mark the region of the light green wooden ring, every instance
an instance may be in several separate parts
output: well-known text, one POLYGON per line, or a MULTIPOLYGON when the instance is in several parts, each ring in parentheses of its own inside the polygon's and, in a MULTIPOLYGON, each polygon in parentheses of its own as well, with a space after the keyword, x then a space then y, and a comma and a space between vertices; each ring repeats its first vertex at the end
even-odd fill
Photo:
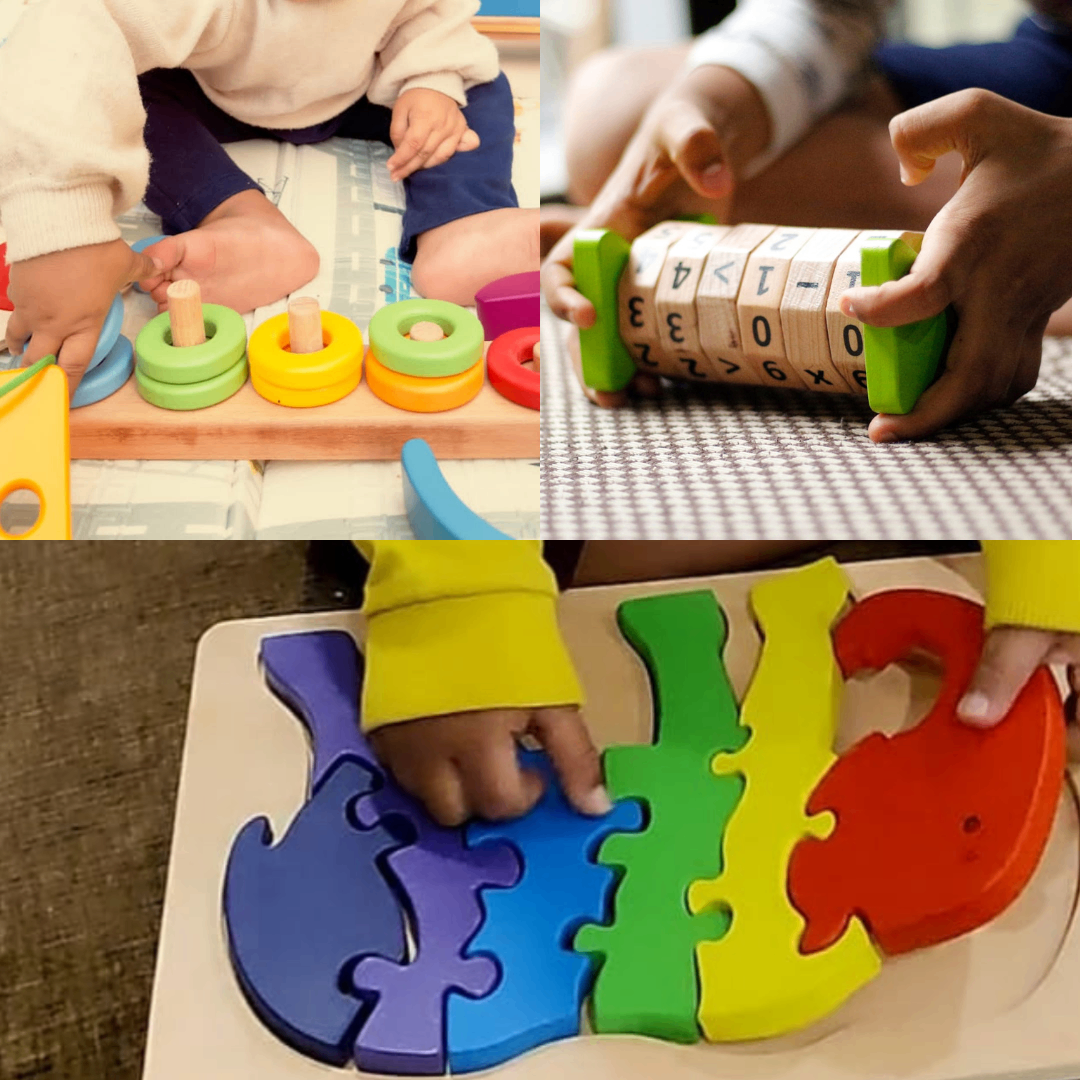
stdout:
POLYGON ((242 318, 236 311, 220 305, 204 304, 203 314, 207 340, 201 345, 184 348, 173 347, 168 312, 159 315, 145 326, 136 339, 136 352, 139 370, 148 378, 157 382, 180 385, 202 383, 232 370, 245 355, 247 343, 246 327, 242 318))
POLYGON ((158 407, 178 411, 187 411, 205 408, 218 404, 232 396, 246 383, 248 372, 246 356, 228 370, 210 379, 199 383, 173 384, 156 380, 146 375, 140 368, 136 368, 136 381, 139 392, 145 400, 158 407))
POLYGON ((368 329, 370 350, 378 362, 387 368, 401 374, 420 377, 443 377, 461 374, 474 366, 483 354, 484 332, 479 319, 469 311, 449 302, 424 299, 413 299, 387 305, 372 317, 368 329), (413 341, 405 336, 413 324, 422 321, 437 323, 447 336, 443 340, 435 342, 413 341))

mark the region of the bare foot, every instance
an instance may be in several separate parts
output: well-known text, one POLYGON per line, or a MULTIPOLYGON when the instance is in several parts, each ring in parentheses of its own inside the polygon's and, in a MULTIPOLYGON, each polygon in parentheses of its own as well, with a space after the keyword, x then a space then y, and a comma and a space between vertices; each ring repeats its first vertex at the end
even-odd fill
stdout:
POLYGON ((420 235, 411 279, 422 296, 467 306, 473 304, 476 292, 485 285, 506 276, 538 270, 540 263, 539 240, 539 209, 501 208, 455 220, 420 235))
POLYGON ((586 208, 554 203, 540 206, 540 234, 541 256, 545 257, 562 236, 577 224, 586 212, 586 208))
POLYGON ((174 280, 193 279, 201 286, 203 302, 227 306, 243 314, 278 301, 310 282, 318 274, 319 256, 315 249, 259 191, 244 191, 228 199, 203 220, 195 230, 172 236, 146 250, 164 265, 164 276, 140 283, 164 311, 167 286, 174 280))
POLYGON ((1072 336, 1072 300, 1070 299, 1060 308, 1052 314, 1044 332, 1045 336, 1072 336))

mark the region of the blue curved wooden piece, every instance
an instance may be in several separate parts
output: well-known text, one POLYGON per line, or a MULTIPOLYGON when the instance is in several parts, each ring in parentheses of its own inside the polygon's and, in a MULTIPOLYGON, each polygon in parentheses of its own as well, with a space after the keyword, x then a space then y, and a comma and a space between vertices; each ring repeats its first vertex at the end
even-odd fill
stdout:
POLYGON ((508 535, 496 529, 468 508, 454 492, 444 477, 429 445, 422 439, 415 438, 404 443, 401 455, 404 494, 408 518, 415 538, 425 540, 483 540, 512 539, 508 535))

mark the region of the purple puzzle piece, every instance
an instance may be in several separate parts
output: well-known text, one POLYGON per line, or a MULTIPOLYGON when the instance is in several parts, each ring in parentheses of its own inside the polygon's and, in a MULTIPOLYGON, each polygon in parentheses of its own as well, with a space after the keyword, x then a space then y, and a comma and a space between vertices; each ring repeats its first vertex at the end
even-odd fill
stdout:
POLYGON ((486 285, 477 292, 475 298, 477 314, 484 328, 485 340, 492 341, 508 331, 524 327, 538 327, 540 308, 540 271, 532 271, 509 276, 486 285))
POLYGON ((488 957, 463 958, 465 947, 483 922, 480 888, 513 886, 520 877, 520 864, 513 845, 494 842, 472 850, 466 846, 464 830, 444 828, 433 821, 418 801, 404 791, 382 769, 359 727, 359 708, 362 661, 351 635, 338 631, 316 631, 263 638, 261 652, 267 683, 307 726, 314 744, 313 792, 342 756, 368 762, 383 784, 357 801, 352 814, 364 829, 392 815, 406 817, 417 831, 414 843, 395 852, 387 861, 407 904, 418 947, 416 959, 405 966, 370 956, 361 960, 353 975, 354 990, 364 997, 380 995, 357 1040, 355 1050, 359 1067, 371 1071, 429 1074, 445 1072, 445 998, 452 988, 474 998, 489 993, 498 979, 497 967, 488 957))
POLYGON ((259 649, 265 676, 270 689, 301 719, 311 736, 313 747, 311 790, 316 791, 325 777, 343 756, 363 760, 385 782, 385 776, 360 728, 359 711, 361 680, 360 656, 352 637, 343 630, 285 634, 263 638, 259 649))
POLYGON ((378 1001, 356 1040, 355 1061, 362 1071, 401 1074, 442 1075, 446 1066, 446 998, 451 989, 477 999, 491 992, 500 977, 496 963, 487 956, 463 958, 464 947, 480 927, 483 915, 478 889, 489 886, 511 887, 520 877, 520 864, 512 848, 501 844, 495 851, 463 849, 459 830, 429 830, 424 845, 402 849, 389 858, 391 868, 408 893, 418 952, 414 961, 404 966, 382 957, 363 958, 354 974, 354 988, 358 994, 378 993, 378 1001))

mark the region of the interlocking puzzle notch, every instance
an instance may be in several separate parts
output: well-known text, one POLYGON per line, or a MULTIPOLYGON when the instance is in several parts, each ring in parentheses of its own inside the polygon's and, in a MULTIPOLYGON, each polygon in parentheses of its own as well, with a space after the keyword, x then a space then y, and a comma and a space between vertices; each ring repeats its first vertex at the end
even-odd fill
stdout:
POLYGON ((789 888, 795 907, 808 919, 801 946, 808 953, 833 945, 856 913, 886 953, 895 954, 939 943, 979 927, 1006 909, 1031 879, 1048 841, 1060 795, 1065 763, 1065 724, 1060 698, 1049 671, 1041 668, 1026 685, 1005 720, 991 729, 974 728, 957 720, 956 709, 977 668, 983 639, 983 608, 961 597, 921 590, 896 590, 865 598, 843 618, 835 633, 835 650, 845 678, 865 669, 878 670, 920 648, 944 661, 944 679, 932 709, 917 726, 893 736, 873 732, 841 756, 815 788, 807 812, 832 811, 838 820, 833 834, 824 840, 806 839, 797 844, 790 863, 789 888))
MULTIPOLYGON (((902 326, 887 328, 863 325, 867 388, 870 407, 880 413, 903 414, 911 412, 921 394, 936 378, 945 354, 948 335, 948 320, 945 311, 935 316, 902 326)), ((922 234, 907 234, 893 239, 868 238, 862 248, 861 278, 864 286, 876 286, 902 278, 909 272, 921 247, 922 234)))
MULTIPOLYGON (((40 503, 36 524, 19 539, 71 539, 70 457, 68 383, 65 373, 55 364, 46 368, 24 384, 0 397, 0 505, 14 492, 26 490, 34 494, 40 503)), ((0 372, 0 387, 21 376, 19 371, 0 372)), ((12 538, 0 528, 0 539, 12 538)))
POLYGON ((383 822, 404 823, 412 832, 411 842, 386 856, 387 872, 408 914, 416 947, 416 957, 406 965, 388 954, 361 959, 346 976, 351 993, 371 1006, 354 1038, 353 1052, 359 1067, 368 1071, 435 1075, 445 1070, 445 1000, 451 989, 477 997, 488 992, 498 975, 494 964, 486 957, 463 959, 464 947, 479 927, 483 914, 479 896, 480 887, 507 887, 516 881, 521 870, 511 845, 490 843, 474 851, 466 848, 464 830, 440 827, 381 767, 360 728, 361 657, 351 636, 340 631, 287 634, 263 639, 260 651, 268 686, 304 722, 313 742, 312 790, 316 791, 342 760, 361 760, 376 776, 376 786, 353 805, 352 818, 361 828, 373 828, 383 822))
POLYGON ((690 881, 721 872, 721 835, 743 791, 741 776, 716 776, 710 767, 714 755, 741 749, 749 732, 739 725, 737 703, 721 658, 727 635, 727 623, 711 591, 655 596, 624 602, 616 613, 621 631, 648 667, 654 699, 655 739, 652 745, 610 747, 603 755, 606 782, 612 797, 643 799, 649 811, 644 832, 610 836, 598 852, 601 863, 625 870, 614 897, 614 922, 609 926, 586 925, 575 936, 575 949, 602 957, 591 1001, 593 1025, 598 1033, 636 1033, 687 1043, 698 1040, 698 984, 694 949, 701 941, 721 938, 730 921, 721 911, 691 915, 685 895, 690 881))
POLYGON ((498 958, 502 978, 491 994, 477 1001, 451 993, 448 1005, 449 1064, 452 1073, 492 1067, 534 1047, 579 1033, 581 1007, 589 988, 593 966, 588 957, 576 954, 568 947, 574 931, 583 923, 607 921, 615 874, 594 862, 597 847, 610 832, 639 830, 644 822, 640 805, 625 800, 603 817, 586 817, 570 808, 549 760, 543 752, 521 752, 522 765, 544 775, 545 793, 530 813, 514 821, 493 824, 473 823, 467 830, 469 848, 480 850, 491 841, 509 842, 521 853, 523 876, 512 889, 481 892, 485 915, 481 929, 468 946, 466 956, 487 954, 498 958))
POLYGON ((372 954, 404 960, 406 948, 404 912, 376 861, 402 843, 402 834, 383 823, 364 829, 350 817, 351 804, 374 787, 377 778, 358 761, 346 758, 339 761, 300 810, 277 846, 271 846, 272 830, 267 818, 252 819, 234 839, 226 870, 222 903, 230 953, 236 976, 256 1014, 283 1041, 309 1056, 333 1064, 345 1064, 367 1008, 363 998, 348 991, 343 973, 352 958, 372 954))
POLYGON ((742 722, 751 730, 750 738, 743 750, 714 757, 713 768, 719 775, 742 773, 746 790, 724 833, 724 870, 716 879, 695 881, 689 888, 689 906, 694 913, 719 907, 732 913, 732 923, 725 937, 697 945, 701 992, 699 1018, 705 1037, 713 1041, 736 1041, 762 1038, 796 1030, 828 1014, 879 971, 881 962, 861 921, 853 918, 842 938, 828 950, 806 956, 798 950, 804 923, 787 894, 788 862, 796 843, 806 835, 825 836, 833 826, 829 814, 808 818, 805 811, 811 792, 836 758, 832 749, 841 681, 832 648, 831 625, 848 597, 846 575, 831 558, 757 584, 750 601, 765 643, 742 709, 742 722))
MULTIPOLYGON (((739 230, 767 229, 768 233, 745 258, 728 258, 717 267, 708 252, 695 278, 694 266, 683 260, 661 267, 673 275, 670 283, 654 280, 648 291, 658 310, 666 289, 685 289, 687 282, 696 281, 697 350, 692 357, 684 351, 696 344, 684 336, 681 323, 661 327, 659 314, 639 309, 623 312, 620 297, 644 303, 640 291, 623 288, 624 270, 635 255, 622 239, 606 229, 583 230, 574 242, 575 287, 595 305, 597 321, 587 330, 580 331, 582 377, 587 388, 618 391, 628 386, 636 369, 705 380, 772 385, 861 394, 864 378, 848 378, 845 364, 843 386, 830 376, 832 347, 816 346, 809 367, 784 349, 782 302, 792 257, 816 236, 838 231, 745 226, 716 230, 718 248, 739 230), (739 280, 717 293, 712 275, 727 276, 738 271, 739 280), (768 252, 786 236, 792 237, 791 251, 768 252), (635 336, 626 336, 627 321, 640 329, 635 336), (706 341, 720 348, 715 356, 705 350, 706 341), (646 327, 654 327, 654 339, 642 339, 646 327), (638 350, 632 359, 624 341, 638 350), (719 319, 721 339, 712 332, 719 319), (678 345, 664 341, 661 329, 678 345)), ((922 391, 933 381, 947 346, 945 316, 872 334, 868 343, 859 323, 858 353, 866 347, 865 380, 871 407, 883 412, 910 412, 922 391)), ((878 284, 904 276, 914 259, 921 234, 907 233, 883 243, 867 236, 869 262, 862 267, 863 284, 878 284), (878 254, 881 247, 890 249, 883 261, 878 254)), ((659 254, 660 260, 688 227, 664 222, 634 242, 655 267, 655 243, 666 225, 679 226, 659 254)), ((806 337, 805 315, 813 314, 822 324, 812 338, 828 340, 825 307, 809 312, 798 312, 801 339, 806 337)), ((829 294, 832 274, 820 268, 805 281, 806 287, 829 294)), ((797 296, 797 281, 786 296, 797 296)), ((681 308, 666 315, 680 317, 681 308)), ((636 273, 634 262, 627 274, 636 273)))

